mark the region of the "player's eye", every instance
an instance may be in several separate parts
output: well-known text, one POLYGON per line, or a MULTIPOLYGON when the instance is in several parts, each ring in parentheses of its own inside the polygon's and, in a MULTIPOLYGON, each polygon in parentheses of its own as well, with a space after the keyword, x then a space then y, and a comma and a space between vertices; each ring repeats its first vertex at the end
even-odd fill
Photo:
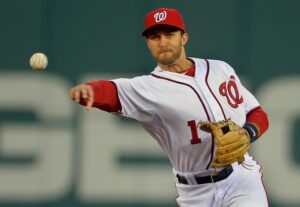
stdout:
POLYGON ((148 36, 148 38, 154 40, 154 39, 158 39, 159 37, 160 36, 156 34, 152 34, 148 36))
POLYGON ((168 33, 167 36, 170 37, 174 36, 174 33, 168 33))

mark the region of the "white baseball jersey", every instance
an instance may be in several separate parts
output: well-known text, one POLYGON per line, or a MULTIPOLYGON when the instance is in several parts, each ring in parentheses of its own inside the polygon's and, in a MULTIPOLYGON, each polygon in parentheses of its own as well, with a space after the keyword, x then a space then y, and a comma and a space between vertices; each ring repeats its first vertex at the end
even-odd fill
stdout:
POLYGON ((230 119, 241 126, 245 125, 246 114, 260 105, 251 93, 244 88, 235 72, 229 65, 222 61, 191 58, 195 64, 195 77, 188 76, 180 73, 169 72, 157 67, 151 74, 130 79, 120 79, 112 80, 117 84, 118 95, 122 106, 121 115, 139 121, 142 125, 159 144, 165 152, 173 166, 174 175, 185 176, 189 185, 182 184, 175 179, 179 196, 176 200, 181 207, 193 207, 206 206, 213 207, 218 206, 243 207, 250 206, 261 207, 268 206, 266 195, 261 179, 260 166, 246 153, 244 163, 247 167, 233 163, 234 172, 226 179, 215 183, 199 184, 195 181, 195 176, 207 176, 213 174, 214 170, 209 168, 214 152, 215 146, 211 134, 200 130, 197 126, 198 122, 203 120, 216 121, 230 119))
POLYGON ((252 94, 247 91, 242 85, 234 70, 229 65, 222 61, 191 58, 195 64, 195 77, 187 76, 179 73, 169 72, 157 67, 150 75, 142 76, 131 79, 119 79, 113 80, 117 86, 119 98, 122 106, 121 115, 137 120, 142 123, 143 127, 154 137, 165 152, 169 158, 175 170, 182 173, 206 171, 211 162, 214 149, 214 142, 210 134, 200 130, 197 126, 198 122, 202 120, 217 121, 224 120, 229 118, 241 126, 245 124, 246 113, 254 108, 259 106, 259 104, 252 94))

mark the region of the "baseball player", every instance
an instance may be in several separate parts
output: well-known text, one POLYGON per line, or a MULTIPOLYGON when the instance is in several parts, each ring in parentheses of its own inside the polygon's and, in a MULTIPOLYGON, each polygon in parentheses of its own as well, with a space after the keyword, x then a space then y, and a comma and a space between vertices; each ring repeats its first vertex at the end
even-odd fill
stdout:
POLYGON ((160 8, 150 12, 146 15, 144 29, 142 33, 153 58, 157 61, 157 66, 150 74, 129 79, 124 78, 112 80, 96 80, 73 87, 70 91, 70 98, 84 106, 89 110, 93 107, 136 120, 141 123, 147 132, 156 140, 171 162, 177 190, 179 195, 176 200, 179 206, 186 207, 197 207, 201 206, 214 207, 264 207, 269 205, 262 181, 261 167, 248 153, 249 144, 257 140, 268 129, 268 120, 267 115, 253 95, 243 86, 233 68, 224 61, 186 57, 185 46, 188 41, 188 36, 182 16, 176 9, 160 8))

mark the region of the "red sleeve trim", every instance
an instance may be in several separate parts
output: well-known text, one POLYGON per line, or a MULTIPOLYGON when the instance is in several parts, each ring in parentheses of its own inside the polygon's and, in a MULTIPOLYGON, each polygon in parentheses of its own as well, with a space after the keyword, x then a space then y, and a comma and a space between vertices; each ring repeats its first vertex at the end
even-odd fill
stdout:
POLYGON ((122 107, 118 96, 117 87, 114 82, 110 81, 102 80, 95 80, 97 81, 92 81, 85 84, 92 86, 94 93, 94 102, 93 107, 109 112, 117 112, 121 111, 122 107))
POLYGON ((259 137, 264 133, 265 133, 269 126, 268 118, 266 113, 261 107, 257 107, 249 112, 248 113, 246 117, 246 123, 250 123, 257 127, 258 131, 258 137, 259 137))

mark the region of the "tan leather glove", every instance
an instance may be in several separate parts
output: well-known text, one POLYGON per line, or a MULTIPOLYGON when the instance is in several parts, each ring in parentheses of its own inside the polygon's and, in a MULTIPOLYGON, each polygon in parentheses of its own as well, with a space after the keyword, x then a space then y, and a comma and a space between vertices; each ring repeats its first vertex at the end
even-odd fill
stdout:
POLYGON ((205 131, 212 133, 213 139, 215 140, 215 144, 216 148, 212 163, 211 163, 210 167, 215 168, 220 168, 228 166, 233 163, 237 161, 240 165, 244 160, 244 154, 248 151, 250 144, 250 137, 247 131, 239 126, 235 123, 230 120, 225 120, 227 121, 213 122, 203 121, 199 123, 199 128, 205 131))

